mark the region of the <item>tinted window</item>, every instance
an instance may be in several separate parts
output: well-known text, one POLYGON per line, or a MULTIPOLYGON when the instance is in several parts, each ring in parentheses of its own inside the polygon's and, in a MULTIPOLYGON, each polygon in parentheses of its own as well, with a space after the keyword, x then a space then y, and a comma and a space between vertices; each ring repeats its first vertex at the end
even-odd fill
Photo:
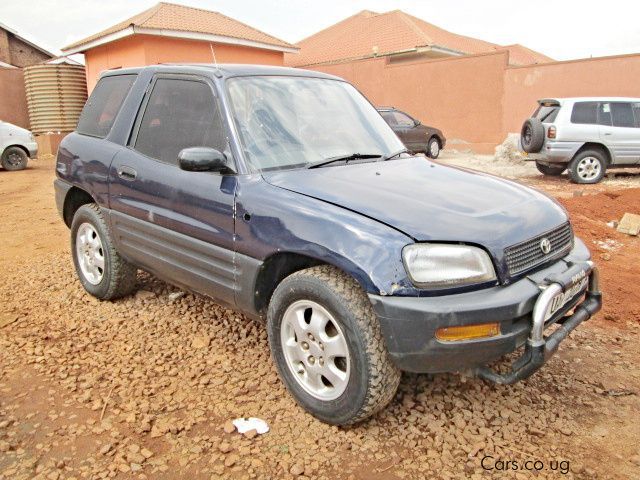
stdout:
POLYGON ((106 137, 110 130, 117 114, 136 77, 135 75, 121 75, 119 76, 110 76, 102 78, 96 86, 84 107, 79 119, 77 128, 77 132, 83 134, 102 138, 106 137))
POLYGON ((632 107, 634 115, 635 122, 634 124, 636 128, 640 128, 640 102, 636 102, 638 103, 632 103, 632 107))
POLYGON ((177 163, 178 154, 183 148, 202 146, 215 148, 224 152, 226 145, 226 140, 220 110, 210 87, 203 82, 187 80, 161 78, 156 81, 142 118, 135 143, 136 150, 150 157, 169 163, 177 163))
POLYGON ((599 104, 598 109, 598 124, 608 126, 612 126, 611 110, 610 103, 604 102, 599 104))
POLYGON ((560 109, 560 107, 556 105, 539 105, 539 106, 534 113, 532 117, 538 119, 544 123, 550 123, 554 122, 560 109))
POLYGON ((413 120, 407 115, 401 112, 400 112, 395 111, 394 114, 397 124, 400 126, 406 127, 409 126, 413 127, 415 124, 413 120))
POLYGON ((598 120, 598 102, 576 102, 574 105, 571 117, 571 122, 578 124, 597 124, 598 120))
POLYGON ((612 122, 613 126, 620 127, 628 127, 633 128, 635 125, 634 118, 634 114, 631 103, 616 103, 610 103, 611 108, 611 112, 612 122))

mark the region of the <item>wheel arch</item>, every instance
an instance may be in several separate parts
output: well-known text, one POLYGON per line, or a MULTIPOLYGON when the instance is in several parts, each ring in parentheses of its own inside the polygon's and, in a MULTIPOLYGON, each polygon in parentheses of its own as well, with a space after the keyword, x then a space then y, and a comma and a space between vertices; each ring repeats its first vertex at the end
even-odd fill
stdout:
POLYGON ((74 216, 77 210, 83 205, 93 203, 97 203, 93 197, 88 192, 78 187, 74 186, 70 188, 65 197, 63 209, 63 218, 66 225, 70 227, 74 216))
POLYGON ((10 144, 12 145, 8 145, 3 149, 1 154, 0 155, 4 155, 5 152, 10 148, 15 147, 20 149, 21 150, 29 157, 29 152, 27 148, 23 145, 19 144, 10 144))
POLYGON ((346 258, 328 260, 297 252, 279 252, 274 253, 265 259, 261 265, 255 279, 253 294, 254 309, 260 317, 264 318, 271 298, 276 288, 285 278, 294 273, 315 266, 328 265, 337 269, 353 278, 365 292, 376 291, 372 281, 363 271, 346 258))
POLYGON ((585 142, 575 153, 572 158, 572 160, 578 155, 583 152, 587 150, 597 150, 601 151, 604 155, 608 166, 612 164, 613 158, 611 152, 608 147, 601 143, 597 142, 585 142))

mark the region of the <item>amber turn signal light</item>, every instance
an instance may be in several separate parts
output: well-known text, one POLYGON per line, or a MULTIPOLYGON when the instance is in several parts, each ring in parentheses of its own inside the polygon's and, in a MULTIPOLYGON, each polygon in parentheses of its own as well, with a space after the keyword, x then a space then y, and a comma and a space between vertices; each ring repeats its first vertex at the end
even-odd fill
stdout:
POLYGON ((489 323, 484 324, 461 326, 457 326, 441 328, 436 331, 436 338, 441 341, 458 341, 497 336, 500 332, 499 323, 489 323))
POLYGON ((556 137, 556 127, 554 126, 550 126, 547 131, 547 137, 550 139, 555 139, 556 137))

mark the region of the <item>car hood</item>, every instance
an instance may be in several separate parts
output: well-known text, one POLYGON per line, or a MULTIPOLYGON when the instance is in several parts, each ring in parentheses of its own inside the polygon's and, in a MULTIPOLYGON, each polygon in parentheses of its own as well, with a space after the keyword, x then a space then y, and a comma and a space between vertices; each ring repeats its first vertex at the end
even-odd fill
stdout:
POLYGON ((540 192, 516 183, 485 174, 439 164, 420 157, 413 157, 383 162, 365 163, 313 169, 293 170, 263 173, 264 179, 272 185, 342 207, 374 219, 402 232, 418 241, 434 241, 461 242, 482 245, 500 257, 504 248, 543 233, 566 222, 567 214, 559 204, 540 192))
POLYGON ((23 128, 7 122, 0 121, 0 130, 1 130, 9 134, 17 135, 21 135, 27 137, 32 133, 28 130, 23 128))

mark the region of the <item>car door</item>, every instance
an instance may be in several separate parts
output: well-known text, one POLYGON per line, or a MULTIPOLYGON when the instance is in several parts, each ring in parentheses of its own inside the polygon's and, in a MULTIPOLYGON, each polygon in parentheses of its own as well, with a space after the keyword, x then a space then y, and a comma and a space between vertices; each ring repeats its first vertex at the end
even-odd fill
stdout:
POLYGON ((121 253, 136 264, 170 282, 213 297, 229 305, 234 305, 234 198, 236 186, 236 176, 210 172, 189 172, 180 169, 177 163, 178 153, 184 148, 198 146, 212 147, 222 151, 227 150, 227 138, 214 85, 209 80, 194 76, 161 74, 154 78, 140 110, 127 148, 121 150, 114 158, 110 170, 111 225, 116 237, 116 245, 121 253))
POLYGON ((413 118, 403 112, 395 111, 394 114, 399 130, 401 133, 401 138, 409 150, 415 151, 424 150, 426 146, 426 139, 422 138, 420 129, 413 118))
POLYGON ((635 116, 638 112, 638 103, 628 102, 620 102, 613 101, 609 102, 601 102, 599 112, 600 138, 613 154, 615 164, 626 165, 634 165, 640 163, 640 124, 636 121, 635 116))

